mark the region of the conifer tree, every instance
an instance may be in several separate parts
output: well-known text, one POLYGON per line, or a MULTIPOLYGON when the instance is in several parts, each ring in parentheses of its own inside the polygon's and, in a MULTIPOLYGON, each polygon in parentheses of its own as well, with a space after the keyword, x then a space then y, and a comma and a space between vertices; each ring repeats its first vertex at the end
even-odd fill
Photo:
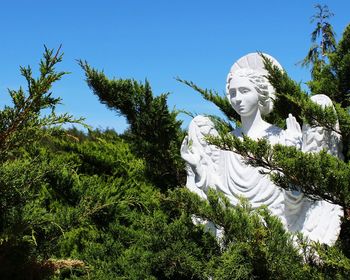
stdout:
MULTIPOLYGON (((54 125, 74 121, 69 115, 58 116, 53 113, 44 117, 39 112, 44 108, 55 108, 59 101, 48 92, 52 83, 60 79, 64 73, 55 73, 54 66, 63 59, 60 53, 45 49, 44 58, 40 65, 40 78, 34 79, 29 68, 21 68, 28 83, 28 91, 10 91, 14 104, 0 112, 0 152, 2 156, 0 163, 0 278, 9 279, 233 279, 350 279, 348 215, 344 219, 343 232, 338 245, 331 247, 309 242, 299 235, 294 236, 286 232, 281 222, 264 207, 253 209, 245 199, 233 207, 223 195, 210 190, 206 201, 185 189, 173 187, 184 183, 184 166, 180 159, 179 148, 183 135, 175 112, 168 109, 166 95, 154 96, 147 80, 144 84, 132 80, 110 79, 84 62, 80 62, 85 72, 88 83, 103 104, 125 116, 131 126, 123 136, 109 130, 84 133, 76 129, 62 131, 54 125), (205 225, 192 223, 197 217, 212 222, 223 232, 222 239, 216 239, 205 225)), ((336 113, 329 108, 323 109, 310 101, 310 96, 284 72, 277 69, 265 59, 270 81, 277 90, 276 111, 268 120, 283 127, 287 111, 297 116, 299 121, 323 126, 331 130, 338 117, 344 144, 344 162, 323 152, 317 154, 304 154, 294 148, 281 146, 272 147, 265 141, 255 142, 248 138, 242 141, 223 133, 221 138, 207 139, 223 149, 234 150, 247 158, 250 164, 280 171, 272 178, 278 185, 288 189, 291 184, 297 185, 308 197, 321 198, 342 205, 346 213, 350 203, 349 128, 350 27, 347 27, 342 37, 330 51, 324 52, 322 67, 317 68, 310 83, 311 94, 328 93, 334 101, 336 113)), ((203 97, 220 107, 230 121, 238 122, 238 116, 232 109, 227 100, 214 91, 200 89, 194 83, 183 81, 201 93, 203 97)), ((318 7, 319 11, 331 14, 323 7, 318 7)))
POLYGON ((168 108, 167 101, 167 94, 162 94, 158 96, 153 96, 151 87, 147 79, 144 84, 131 79, 108 79, 103 72, 96 70, 89 66, 86 62, 80 61, 80 65, 85 72, 87 83, 103 104, 125 117, 130 126, 123 136, 131 143, 135 153, 146 161, 147 176, 151 182, 164 190, 185 184, 185 176, 184 165, 180 157, 178 148, 184 136, 181 126, 181 121, 176 120, 177 112, 168 108))
POLYGON ((311 39, 312 45, 309 50, 307 56, 303 59, 302 64, 303 66, 307 66, 311 64, 313 68, 311 71, 313 74, 320 63, 320 66, 324 65, 325 59, 330 53, 334 52, 336 47, 335 34, 332 26, 328 20, 334 15, 329 9, 327 5, 315 4, 315 9, 319 10, 311 17, 311 23, 316 22, 316 26, 311 35, 311 39), (316 41, 320 38, 319 42, 316 41))
MULTIPOLYGON (((26 91, 21 87, 17 90, 8 90, 13 104, 4 107, 0 112, 0 274, 3 279, 24 279, 26 274, 34 267, 38 259, 35 253, 37 245, 37 236, 44 233, 47 223, 53 222, 51 215, 34 206, 37 198, 41 195, 39 185, 44 184, 43 179, 44 175, 50 168, 50 164, 42 164, 38 159, 38 155, 30 156, 28 150, 40 144, 43 139, 48 139, 58 134, 62 134, 61 125, 68 123, 82 123, 82 119, 76 119, 68 114, 56 115, 55 110, 61 99, 52 95, 51 89, 53 84, 64 76, 67 72, 57 72, 55 68, 62 60, 63 55, 59 47, 56 52, 45 47, 43 57, 39 65, 39 78, 34 78, 30 67, 21 67, 20 71, 26 82, 27 86, 26 91)), ((36 277, 34 271, 32 277, 36 277)))

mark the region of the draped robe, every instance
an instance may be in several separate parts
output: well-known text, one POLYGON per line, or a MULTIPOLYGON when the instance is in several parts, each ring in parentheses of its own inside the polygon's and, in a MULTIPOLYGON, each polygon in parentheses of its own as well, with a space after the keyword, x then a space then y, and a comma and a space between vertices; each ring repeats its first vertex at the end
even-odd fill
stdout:
MULTIPOLYGON (((197 146, 196 151, 201 153, 200 158, 201 169, 200 176, 188 166, 188 174, 187 187, 204 198, 208 188, 213 188, 223 193, 230 201, 232 205, 236 205, 241 197, 246 197, 254 209, 265 204, 271 212, 271 213, 279 217, 286 229, 292 232, 300 231, 312 240, 328 244, 334 244, 339 234, 342 212, 341 207, 322 200, 316 201, 311 200, 298 191, 287 191, 276 186, 271 180, 268 174, 261 174, 262 168, 254 167, 247 165, 241 155, 230 151, 221 150, 205 142, 203 137, 200 133, 200 128, 192 125, 192 131, 188 132, 194 147, 197 146)), ((286 131, 271 125, 263 137, 267 139, 271 145, 277 144, 290 145, 294 139, 289 139, 286 131)), ((241 129, 237 129, 232 132, 235 136, 242 137, 241 129)), ((208 119, 209 125, 212 122, 208 119)))

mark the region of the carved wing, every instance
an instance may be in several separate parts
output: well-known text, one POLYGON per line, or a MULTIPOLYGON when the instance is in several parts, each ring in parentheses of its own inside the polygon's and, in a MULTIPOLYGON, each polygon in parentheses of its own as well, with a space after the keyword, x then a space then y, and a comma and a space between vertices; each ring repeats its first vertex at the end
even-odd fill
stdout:
MULTIPOLYGON (((336 241, 340 231, 341 218, 343 215, 342 207, 322 200, 316 201, 305 200, 305 204, 309 205, 306 210, 303 225, 302 232, 312 240, 319 241, 331 245, 336 241)), ((324 128, 319 126, 312 126, 308 124, 304 124, 302 130, 302 152, 319 152, 325 149, 328 153, 343 160, 341 136, 337 131, 339 131, 339 124, 336 123, 333 130, 324 128)), ((311 96, 312 101, 324 107, 331 106, 334 108, 331 100, 328 96, 322 94, 311 96)))
MULTIPOLYGON (((334 130, 326 129, 319 126, 312 126, 308 124, 304 124, 302 130, 302 151, 307 152, 319 152, 324 149, 330 154, 338 157, 343 159, 342 150, 342 143, 340 134, 336 132, 339 131, 339 123, 335 123, 334 130)), ((322 106, 323 107, 330 106, 334 107, 331 100, 328 96, 322 94, 318 94, 311 97, 312 101, 322 106)))

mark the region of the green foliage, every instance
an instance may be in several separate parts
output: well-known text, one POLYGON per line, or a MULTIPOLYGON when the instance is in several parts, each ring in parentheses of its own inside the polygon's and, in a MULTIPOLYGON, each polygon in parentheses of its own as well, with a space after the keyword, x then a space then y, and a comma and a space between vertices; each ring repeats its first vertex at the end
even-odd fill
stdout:
POLYGON ((245 136, 243 141, 231 134, 227 134, 220 137, 210 137, 209 141, 213 144, 225 150, 235 151, 243 156, 247 164, 257 167, 262 167, 262 173, 271 174, 275 183, 285 189, 291 190, 295 186, 307 196, 313 199, 323 199, 343 206, 345 209, 350 208, 350 168, 349 164, 335 157, 330 155, 325 151, 318 153, 304 153, 294 147, 289 147, 282 145, 277 145, 271 146, 265 139, 255 141, 245 136))
POLYGON ((218 93, 212 90, 204 89, 201 88, 197 86, 197 85, 190 81, 183 80, 179 78, 176 80, 192 88, 201 94, 202 97, 206 100, 211 102, 217 106, 224 114, 228 119, 229 120, 234 122, 238 124, 240 123, 240 117, 237 113, 232 107, 228 100, 225 96, 223 97, 218 93))
POLYGON ((350 132, 350 117, 348 109, 349 101, 350 83, 347 81, 350 74, 350 68, 341 66, 345 64, 349 61, 350 53, 350 48, 345 46, 350 37, 349 26, 348 26, 334 52, 330 56, 330 60, 329 64, 325 64, 318 76, 308 83, 313 94, 327 94, 333 101, 336 111, 329 107, 325 109, 311 101, 309 95, 305 92, 301 90, 300 86, 290 79, 287 74, 272 66, 268 60, 265 60, 267 69, 269 73, 268 77, 272 85, 276 88, 277 96, 275 104, 275 110, 278 116, 282 116, 282 118, 286 118, 286 112, 285 108, 300 120, 309 124, 322 126, 330 130, 334 130, 334 124, 338 118, 340 128, 337 132, 342 135, 343 147, 343 152, 346 163, 349 159, 350 132))
MULTIPOLYGON (((42 193, 44 184, 43 177, 51 165, 41 165, 37 158, 29 155, 27 149, 36 146, 41 139, 49 137, 60 132, 60 126, 66 123, 81 123, 81 119, 76 120, 68 114, 56 115, 55 109, 62 99, 53 97, 50 90, 54 82, 58 81, 67 72, 55 72, 55 65, 63 60, 59 48, 57 52, 45 48, 43 58, 39 65, 39 78, 34 78, 30 67, 21 67, 21 73, 27 81, 27 89, 26 93, 21 87, 18 91, 9 90, 13 105, 4 107, 0 112, 0 152, 1 156, 0 167, 0 258, 1 261, 0 275, 6 279, 16 279, 28 274, 28 277, 36 278, 42 266, 36 264, 40 261, 40 257, 36 258, 35 253, 38 240, 37 235, 47 235, 49 241, 50 233, 45 231, 45 224, 54 223, 51 214, 36 207, 35 201, 42 193), (45 110, 50 110, 46 115, 45 110)), ((55 225, 55 231, 60 229, 55 225)))
POLYGON ((133 150, 139 157, 145 159, 146 163, 147 177, 160 188, 164 190, 170 187, 175 187, 185 183, 184 165, 180 157, 179 147, 184 135, 181 129, 181 121, 176 120, 177 112, 169 110, 167 103, 167 93, 154 97, 148 80, 143 84, 131 79, 117 79, 109 80, 104 73, 91 68, 86 62, 81 61, 79 62, 85 73, 88 85, 99 98, 99 100, 109 108, 114 110, 126 117, 130 127, 125 134, 125 138, 132 144, 133 150))
POLYGON ((346 279, 349 275, 350 268, 348 259, 336 248, 328 248, 316 243, 311 243, 298 236, 293 236, 285 230, 279 219, 275 217, 264 207, 253 209, 246 200, 242 199, 238 205, 232 206, 224 195, 211 190, 208 195, 208 201, 201 200, 194 194, 190 193, 186 190, 177 190, 170 195, 170 201, 177 203, 175 209, 185 209, 186 213, 191 213, 196 217, 200 217, 206 221, 213 221, 222 231, 222 239, 218 240, 220 246, 219 251, 214 251, 203 272, 206 277, 213 277, 213 279, 328 279, 333 276, 339 279, 346 279))
MULTIPOLYGON (((329 275, 329 270, 311 262, 304 262, 293 245, 293 238, 285 232, 281 223, 264 208, 252 209, 246 201, 234 207, 221 195, 210 191, 207 202, 183 188, 164 193, 147 183, 145 163, 132 153, 129 145, 112 131, 96 131, 85 135, 73 129, 63 136, 46 139, 40 145, 28 147, 26 157, 20 157, 5 169, 1 175, 9 190, 9 186, 18 186, 19 200, 10 207, 5 207, 2 231, 1 257, 7 260, 1 268, 2 275, 10 279, 23 279, 23 274, 29 279, 40 279, 50 274, 55 279, 209 279, 243 279, 258 278, 287 279, 291 276, 297 280, 316 275, 320 277, 329 275), (202 224, 195 225, 192 221, 193 216, 216 223, 223 231, 223 240, 217 240, 202 224), (69 267, 70 260, 80 260, 81 266, 69 267), (54 267, 60 267, 59 273, 54 267)), ((324 255, 333 271, 337 270, 340 277, 346 272, 347 263, 337 251, 333 252, 343 270, 338 270, 325 248, 324 255)))
MULTIPOLYGON (((37 165, 40 170, 45 169, 30 200, 24 202, 18 210, 23 209, 22 221, 24 225, 31 224, 25 232, 16 234, 20 236, 24 235, 36 259, 76 259, 83 260, 86 269, 62 270, 57 279, 80 277, 86 279, 139 279, 204 279, 201 275, 206 257, 210 255, 216 243, 215 239, 193 224, 189 213, 181 212, 174 213, 167 207, 166 196, 146 182, 144 162, 134 156, 131 152, 129 146, 116 135, 112 137, 109 131, 106 136, 102 133, 90 133, 88 138, 79 142, 71 142, 71 138, 59 138, 40 148, 32 148, 30 152, 38 160, 31 165, 37 165), (105 168, 100 170, 101 163, 105 168)), ((12 271, 21 264, 17 262, 6 268, 12 271)))
MULTIPOLYGON (((321 68, 313 62, 312 67, 319 67, 311 73, 313 80, 308 83, 312 94, 326 94, 332 99, 335 109, 328 107, 324 108, 312 102, 309 94, 301 89, 300 85, 293 81, 286 72, 280 70, 272 65, 271 61, 265 58, 265 66, 269 73, 268 78, 276 90, 276 98, 274 104, 274 113, 268 117, 269 121, 279 126, 283 127, 287 113, 292 113, 302 125, 306 123, 312 126, 321 126, 328 130, 338 132, 342 137, 344 161, 327 154, 326 151, 316 154, 305 154, 291 147, 286 147, 279 145, 272 147, 264 140, 255 142, 245 136, 244 142, 231 135, 223 135, 219 138, 212 138, 208 140, 224 149, 235 151, 245 157, 247 163, 257 167, 263 167, 263 172, 270 174, 275 183, 283 188, 289 190, 295 186, 307 196, 313 199, 323 199, 343 206, 346 218, 349 207, 349 184, 350 172, 349 159, 350 141, 349 88, 347 80, 350 75, 348 64, 349 50, 348 44, 350 36, 348 25, 343 35, 332 51, 324 54, 328 59, 323 59, 321 68), (339 119, 339 129, 335 124, 339 119)), ((349 257, 350 245, 348 236, 349 228, 347 217, 343 222, 343 228, 339 243, 344 253, 349 257)))
MULTIPOLYGON (((336 113, 332 107, 323 108, 310 100, 310 96, 295 82, 284 72, 283 72, 276 67, 272 66, 271 62, 265 59, 265 65, 269 73, 268 77, 271 83, 276 89, 276 98, 274 104, 274 110, 273 115, 269 116, 268 120, 280 126, 284 123, 288 113, 292 113, 298 120, 301 124, 306 123, 323 127, 341 134, 343 145, 343 152, 346 163, 349 159, 350 131, 350 117, 347 106, 349 98, 347 93, 350 88, 346 88, 341 92, 338 85, 336 90, 330 92, 324 91, 317 91, 312 93, 317 94, 325 94, 332 98, 336 113), (339 123, 339 130, 335 129, 335 124, 338 119, 339 123), (337 99, 336 95, 341 96, 341 99, 337 99)), ((338 82, 335 77, 331 81, 324 81, 322 77, 309 82, 311 89, 315 91, 314 86, 318 85, 322 88, 327 88, 322 84, 330 85, 338 82)), ((350 69, 345 69, 346 73, 338 74, 345 76, 349 74, 350 69)), ((330 67, 325 66, 322 73, 326 73, 330 67)), ((344 35, 349 37, 350 33, 345 32, 344 35)), ((338 48, 334 54, 338 53, 338 48)))
MULTIPOLYGON (((337 44, 332 27, 327 20, 333 15, 326 6, 315 5, 318 11, 313 18, 317 25, 312 35, 313 45, 303 63, 305 65, 311 65, 312 81, 308 82, 311 94, 326 94, 332 99, 335 109, 331 107, 323 108, 311 101, 310 96, 306 91, 302 90, 300 85, 291 79, 286 72, 275 67, 267 58, 263 57, 268 73, 267 77, 276 90, 276 98, 274 102, 274 112, 267 117, 267 121, 283 128, 289 113, 293 114, 301 124, 324 127, 326 130, 338 132, 342 137, 344 161, 330 155, 325 151, 315 154, 305 154, 295 148, 278 145, 272 147, 266 140, 254 141, 245 136, 243 141, 231 134, 221 133, 220 137, 207 137, 209 142, 225 150, 234 151, 242 155, 248 164, 262 168, 261 172, 269 174, 275 183, 285 189, 290 190, 296 187, 307 196, 313 199, 323 199, 343 206, 345 215, 338 245, 328 250, 319 245, 311 246, 318 256, 326 257, 323 261, 311 260, 314 266, 310 267, 304 267, 303 271, 311 274, 307 277, 317 278, 324 273, 331 277, 342 279, 348 277, 349 269, 349 261, 343 254, 349 257, 350 249, 348 213, 350 193, 350 167, 349 163, 350 155, 350 132, 349 97, 350 57, 349 53, 350 47, 350 25, 346 29, 342 37, 337 44), (339 256, 342 260, 339 266, 333 267, 339 256), (327 257, 323 256, 324 249, 327 253, 327 257), (339 128, 335 125, 339 119, 339 128), (331 251, 335 250, 337 257, 331 251), (321 41, 317 43, 319 36, 321 41)), ((250 274, 254 266, 249 270, 243 270, 250 266, 242 260, 243 265, 235 270, 234 275, 240 275, 244 278, 251 278, 250 274)), ((241 259, 245 251, 240 251, 239 246, 234 246, 230 256, 235 255, 234 260, 241 259)), ((215 104, 215 97, 202 90, 202 94, 205 99, 210 100, 215 104)), ((199 87, 190 82, 184 82, 199 92, 199 87)), ((229 272, 221 273, 220 278, 224 278, 229 272)), ((305 251, 310 250, 310 245, 304 245, 309 248, 305 251)), ((266 264, 266 259, 262 263, 266 264)))
POLYGON ((45 47, 45 51, 39 65, 40 75, 36 80, 32 75, 32 71, 30 67, 20 67, 21 75, 26 79, 27 85, 27 91, 25 92, 22 87, 18 90, 8 90, 12 100, 13 106, 6 106, 0 112, 0 150, 1 160, 5 159, 10 155, 12 150, 17 149, 26 145, 30 144, 43 134, 42 128, 51 128, 50 130, 46 130, 47 133, 52 132, 52 126, 58 126, 65 123, 82 123, 82 119, 75 119, 68 114, 56 115, 55 110, 56 106, 60 103, 61 99, 53 97, 50 90, 54 82, 60 80, 63 75, 67 74, 67 72, 56 72, 55 69, 56 64, 62 61, 63 54, 60 52, 60 48, 55 52, 45 47), (46 115, 42 116, 44 109, 49 109, 50 113, 46 115))
MULTIPOLYGON (((40 65, 40 77, 33 79, 30 67, 20 69, 28 84, 28 90, 9 91, 13 101, 13 107, 7 106, 0 113, 0 273, 1 279, 322 279, 349 279, 350 263, 348 258, 350 245, 348 217, 345 217, 340 241, 336 246, 330 247, 306 240, 300 235, 292 235, 286 231, 280 221, 264 207, 253 209, 243 197, 238 205, 232 206, 223 194, 210 190, 206 201, 184 188, 173 188, 185 183, 184 165, 180 158, 179 149, 183 136, 176 112, 168 110, 166 94, 154 97, 149 82, 139 83, 133 80, 110 79, 80 60, 89 85, 103 104, 126 117, 130 127, 122 136, 111 130, 82 132, 77 129, 62 130, 60 125, 66 122, 81 122, 68 115, 57 116, 54 111, 61 99, 53 97, 50 91, 52 83, 60 79, 66 72, 55 72, 55 65, 63 59, 61 53, 46 49, 40 65), (213 235, 214 223, 221 232, 221 239, 213 235), (45 108, 50 112, 43 116, 45 108)), ((330 13, 325 7, 318 6, 319 12, 314 19, 318 21, 313 40, 319 35, 324 39, 310 58, 314 78, 309 84, 312 93, 327 93, 335 102, 336 113, 330 108, 323 109, 310 101, 308 94, 285 73, 265 61, 271 83, 276 89, 275 112, 268 120, 283 127, 287 113, 292 112, 301 122, 332 129, 338 117, 344 145, 345 162, 322 152, 318 154, 304 154, 292 147, 274 146, 263 140, 255 142, 245 136, 244 142, 227 133, 230 125, 213 116, 214 124, 221 126, 221 138, 210 137, 210 141, 223 149, 236 151, 245 157, 248 164, 263 167, 263 172, 269 173, 277 184, 287 189, 295 185, 308 196, 327 200, 349 208, 350 169, 349 164, 350 121, 349 114, 350 26, 338 43, 333 44, 331 26, 327 23, 330 13)), ((225 98, 213 91, 201 89, 192 83, 178 80, 198 91, 205 99, 214 103, 231 121, 238 122, 238 117, 225 98)))
POLYGON ((326 94, 331 97, 331 99, 340 104, 344 108, 348 107, 350 104, 349 94, 350 82, 348 75, 349 71, 350 52, 349 45, 350 47, 349 40, 350 27, 348 26, 345 30, 342 38, 336 46, 335 50, 332 53, 326 54, 329 59, 329 63, 325 63, 314 77, 313 81, 310 81, 309 84, 311 91, 315 94, 326 94))
POLYGON ((312 23, 316 22, 316 27, 311 34, 311 39, 312 45, 307 55, 302 62, 302 66, 307 66, 311 64, 313 68, 312 73, 317 76, 317 71, 324 66, 325 60, 326 55, 332 53, 336 47, 335 34, 332 26, 328 21, 328 19, 335 15, 330 11, 327 5, 316 4, 315 7, 318 10, 314 16, 313 14, 311 21, 312 23), (320 36, 320 41, 318 44, 316 41, 320 36))

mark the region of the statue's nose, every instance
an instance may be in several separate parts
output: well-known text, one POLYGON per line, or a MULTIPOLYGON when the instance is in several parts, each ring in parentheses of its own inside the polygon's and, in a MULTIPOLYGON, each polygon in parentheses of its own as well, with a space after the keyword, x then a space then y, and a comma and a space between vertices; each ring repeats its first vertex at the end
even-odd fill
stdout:
POLYGON ((237 90, 236 97, 236 101, 237 101, 241 102, 242 100, 242 94, 238 91, 237 90))

